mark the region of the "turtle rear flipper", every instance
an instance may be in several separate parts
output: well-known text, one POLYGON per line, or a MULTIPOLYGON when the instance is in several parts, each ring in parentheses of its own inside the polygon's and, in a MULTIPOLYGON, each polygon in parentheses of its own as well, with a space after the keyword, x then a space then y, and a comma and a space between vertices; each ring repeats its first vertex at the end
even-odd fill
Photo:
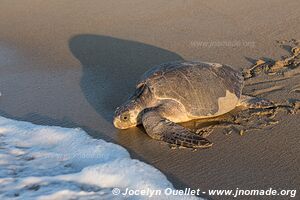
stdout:
POLYGON ((168 120, 160 115, 161 114, 156 109, 145 112, 142 117, 142 122, 145 129, 147 133, 150 137, 154 139, 163 141, 172 144, 189 148, 207 148, 213 145, 212 143, 206 139, 181 126, 175 123, 168 120))
POLYGON ((254 97, 246 95, 242 95, 239 101, 237 106, 242 106, 248 108, 274 108, 276 105, 272 102, 266 99, 261 98, 257 97, 254 97))

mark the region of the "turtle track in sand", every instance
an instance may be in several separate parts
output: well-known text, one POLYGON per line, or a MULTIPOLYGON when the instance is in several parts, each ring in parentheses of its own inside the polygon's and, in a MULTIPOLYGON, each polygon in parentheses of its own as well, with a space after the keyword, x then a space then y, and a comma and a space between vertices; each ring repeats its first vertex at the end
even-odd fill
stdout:
POLYGON ((245 83, 243 94, 253 96, 265 98, 275 103, 275 106, 270 108, 252 109, 246 109, 238 107, 231 112, 219 117, 208 119, 196 120, 182 124, 187 127, 205 137, 218 130, 226 134, 230 134, 236 132, 242 135, 253 130, 267 129, 279 123, 281 118, 285 115, 295 115, 300 113, 300 50, 299 41, 292 39, 293 40, 277 41, 278 46, 288 50, 290 55, 285 56, 278 60, 267 60, 259 59, 251 66, 243 71, 245 83), (199 133, 198 129, 205 127, 206 128, 199 133))

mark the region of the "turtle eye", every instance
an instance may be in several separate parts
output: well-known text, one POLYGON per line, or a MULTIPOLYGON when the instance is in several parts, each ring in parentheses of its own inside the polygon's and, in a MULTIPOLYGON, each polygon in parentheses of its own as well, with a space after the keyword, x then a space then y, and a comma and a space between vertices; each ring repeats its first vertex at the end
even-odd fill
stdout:
POLYGON ((121 120, 123 121, 127 121, 131 118, 130 117, 129 113, 125 113, 121 115, 121 120))

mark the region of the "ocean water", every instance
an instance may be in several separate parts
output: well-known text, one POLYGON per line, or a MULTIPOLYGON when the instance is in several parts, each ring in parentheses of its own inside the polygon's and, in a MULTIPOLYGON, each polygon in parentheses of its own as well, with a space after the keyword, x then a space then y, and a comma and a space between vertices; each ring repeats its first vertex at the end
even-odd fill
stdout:
POLYGON ((50 126, 42 126, 0 117, 0 199, 92 199, 198 199, 193 196, 177 196, 167 195, 162 192, 159 196, 151 197, 149 192, 144 195, 114 195, 113 192, 118 192, 123 193, 128 189, 134 191, 139 191, 143 190, 147 191, 162 191, 168 188, 174 189, 173 186, 161 172, 155 168, 136 159, 131 159, 129 153, 121 146, 101 140, 92 138, 80 128, 66 128, 50 126))

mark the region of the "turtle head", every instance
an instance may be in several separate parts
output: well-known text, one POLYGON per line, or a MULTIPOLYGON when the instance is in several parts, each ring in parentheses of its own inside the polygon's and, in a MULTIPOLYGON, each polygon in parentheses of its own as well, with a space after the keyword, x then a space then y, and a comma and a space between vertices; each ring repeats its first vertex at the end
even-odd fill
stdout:
POLYGON ((134 100, 131 100, 127 102, 127 103, 116 109, 113 121, 114 126, 117 128, 121 129, 125 129, 136 126, 141 123, 141 122, 139 115, 140 111, 141 113, 142 108, 138 102, 134 100))
POLYGON ((153 100, 152 95, 152 94, 147 86, 143 84, 139 84, 141 85, 138 85, 134 93, 129 99, 126 103, 116 109, 113 121, 115 127, 121 129, 125 129, 136 126, 140 124, 141 124, 141 114, 144 109, 145 108, 150 105, 153 100))

